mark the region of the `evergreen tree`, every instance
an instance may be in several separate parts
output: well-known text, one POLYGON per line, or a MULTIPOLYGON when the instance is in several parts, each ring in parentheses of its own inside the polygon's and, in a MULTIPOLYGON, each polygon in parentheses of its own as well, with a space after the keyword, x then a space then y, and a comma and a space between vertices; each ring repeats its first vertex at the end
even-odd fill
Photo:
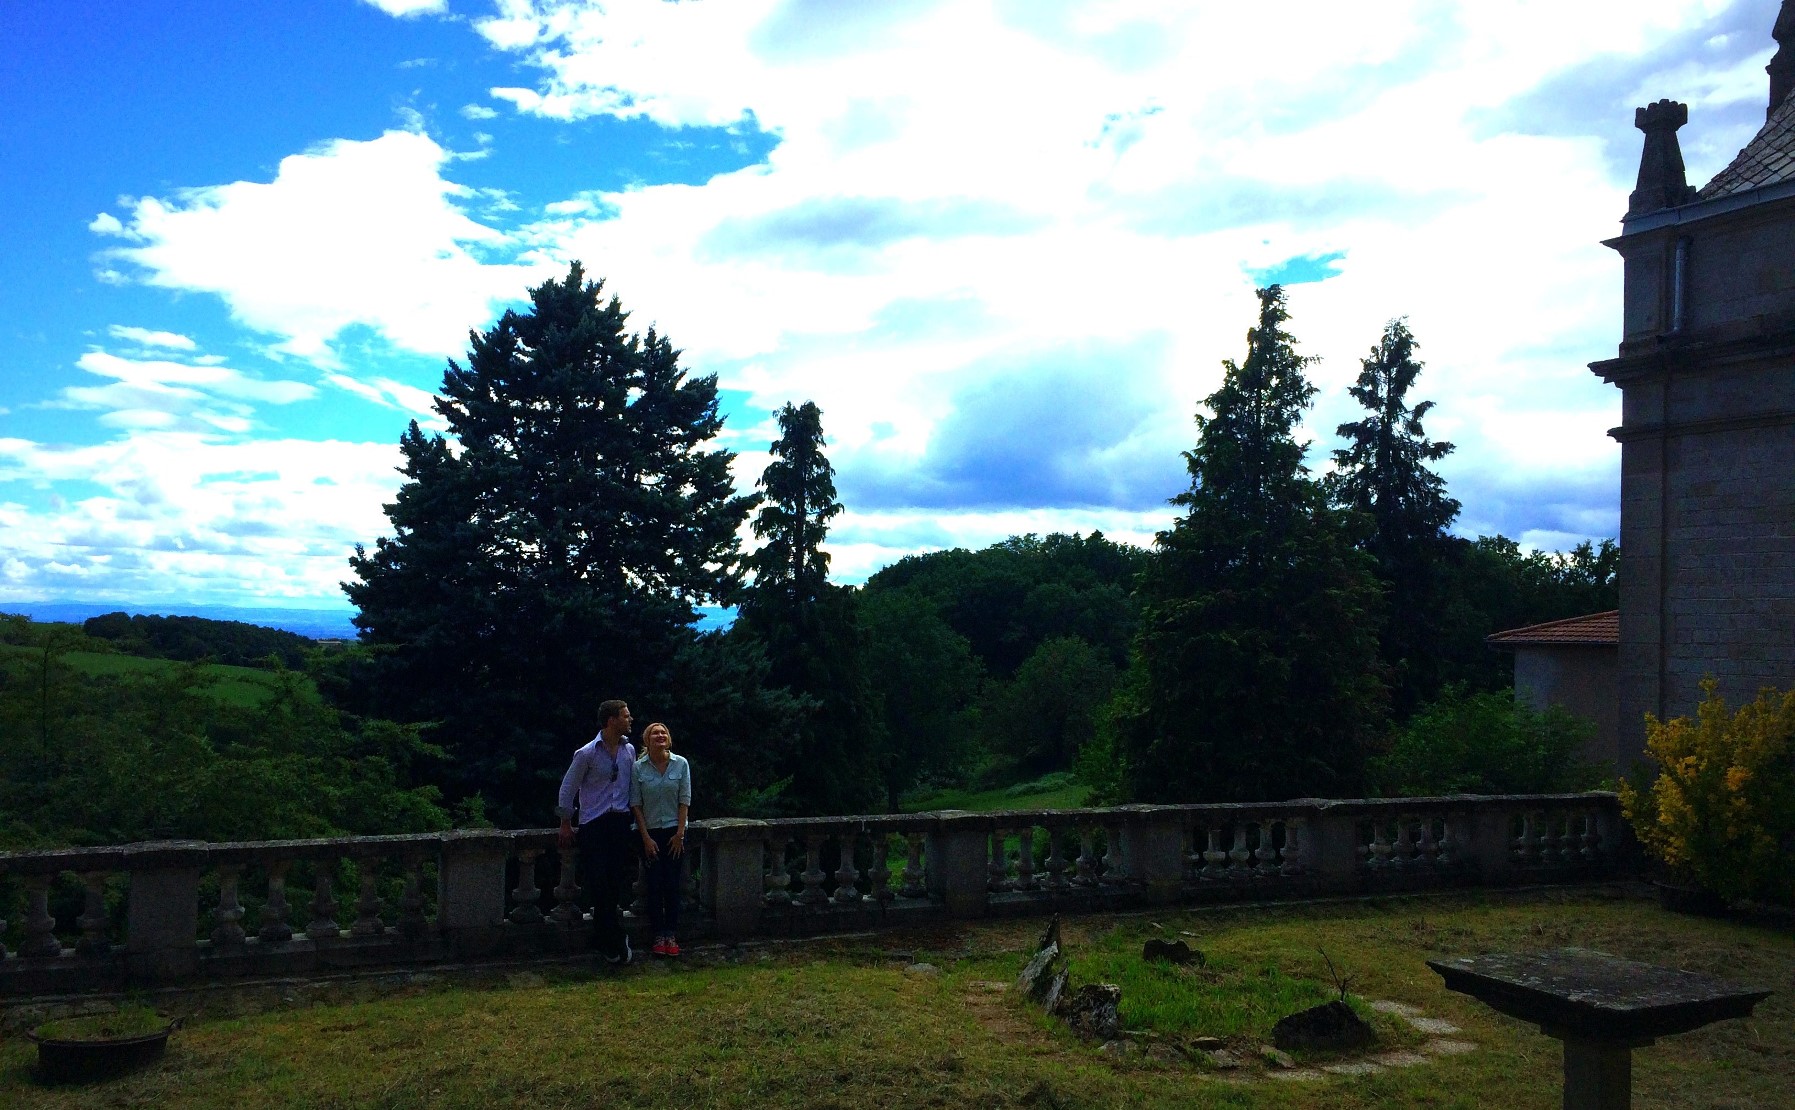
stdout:
POLYGON ((459 791, 493 796, 500 822, 545 817, 569 752, 592 732, 591 708, 605 696, 628 698, 640 719, 667 714, 680 660, 696 643, 694 604, 727 598, 739 584, 737 531, 753 501, 733 491, 729 452, 707 446, 721 428, 715 376, 688 378, 670 342, 651 328, 644 337, 625 334, 626 312, 574 263, 565 278, 533 288, 529 312, 508 312, 485 333, 471 333, 467 366, 451 361, 436 406, 457 446, 412 425, 400 440, 406 482, 387 511, 395 533, 351 558, 357 581, 344 583, 366 642, 382 647, 371 696, 383 715, 440 722, 436 739, 452 753, 459 791))
POLYGON ((761 478, 762 504, 750 527, 762 545, 746 559, 755 576, 742 593, 738 634, 759 641, 769 664, 769 681, 802 698, 807 708, 796 721, 788 771, 787 807, 802 813, 852 813, 881 808, 885 801, 880 765, 883 744, 853 592, 827 582, 828 554, 820 549, 830 521, 842 511, 833 485, 833 469, 826 456, 820 409, 808 401, 801 406, 785 405, 777 417, 781 435, 771 446, 772 459, 761 478))
POLYGON ((1402 718, 1441 689, 1445 610, 1452 552, 1446 530, 1458 513, 1458 502, 1446 495, 1444 481, 1428 466, 1453 451, 1453 444, 1427 440, 1422 421, 1434 403, 1428 400, 1409 408, 1407 395, 1424 365, 1414 358, 1415 342, 1403 319, 1389 321, 1378 345, 1373 347, 1350 394, 1368 411, 1363 419, 1336 427, 1346 446, 1334 452, 1335 469, 1327 485, 1336 506, 1362 514, 1371 526, 1362 546, 1374 558, 1387 600, 1387 618, 1381 636, 1381 655, 1389 671, 1395 712, 1402 718))
POLYGON ((1133 664, 1114 706, 1115 725, 1131 794, 1143 801, 1270 800, 1357 790, 1365 757, 1381 730, 1384 693, 1376 656, 1377 587, 1366 557, 1353 550, 1345 522, 1308 474, 1295 430, 1314 393, 1284 322, 1288 319, 1280 287, 1259 290, 1260 316, 1243 363, 1225 362, 1222 386, 1205 401, 1210 414, 1197 416, 1198 443, 1186 456, 1192 486, 1173 501, 1187 511, 1157 538, 1154 556, 1142 579, 1143 611, 1133 664))

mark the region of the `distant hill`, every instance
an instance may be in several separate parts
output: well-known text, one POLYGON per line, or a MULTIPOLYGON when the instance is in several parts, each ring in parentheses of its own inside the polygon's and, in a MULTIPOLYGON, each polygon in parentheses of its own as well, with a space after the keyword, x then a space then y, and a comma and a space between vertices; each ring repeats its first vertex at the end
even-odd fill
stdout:
POLYGON ((35 621, 80 624, 90 618, 120 611, 134 615, 159 616, 194 616, 220 621, 234 621, 287 631, 312 639, 355 639, 356 631, 352 623, 353 610, 273 608, 225 606, 147 606, 120 602, 106 603, 50 602, 0 602, 0 613, 23 614, 35 621))

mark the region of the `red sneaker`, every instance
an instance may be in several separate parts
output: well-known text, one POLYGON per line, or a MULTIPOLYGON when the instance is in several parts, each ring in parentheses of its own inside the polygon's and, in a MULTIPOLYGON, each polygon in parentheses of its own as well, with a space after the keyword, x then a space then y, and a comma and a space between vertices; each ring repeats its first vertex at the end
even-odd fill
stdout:
POLYGON ((665 938, 656 938, 651 950, 656 956, 666 956, 674 953, 669 952, 670 942, 665 938))
POLYGON ((681 953, 680 947, 674 938, 670 937, 664 941, 662 954, 668 957, 678 957, 681 953))

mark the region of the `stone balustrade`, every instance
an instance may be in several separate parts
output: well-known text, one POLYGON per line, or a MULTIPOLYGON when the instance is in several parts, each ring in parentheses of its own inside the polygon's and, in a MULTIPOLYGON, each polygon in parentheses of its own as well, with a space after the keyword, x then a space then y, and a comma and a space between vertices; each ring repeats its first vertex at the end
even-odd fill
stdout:
MULTIPOLYGON (((978 917, 1125 910, 1163 904, 1269 900, 1579 880, 1615 874, 1636 856, 1613 794, 1583 794, 1166 806, 693 822, 689 832, 683 938, 724 940, 866 930, 978 917)), ((504 956, 572 954, 583 949, 585 916, 573 853, 559 851, 554 830, 461 830, 430 834, 222 844, 185 841, 0 854, 0 997, 257 976, 306 976, 359 967, 405 967, 504 956)))

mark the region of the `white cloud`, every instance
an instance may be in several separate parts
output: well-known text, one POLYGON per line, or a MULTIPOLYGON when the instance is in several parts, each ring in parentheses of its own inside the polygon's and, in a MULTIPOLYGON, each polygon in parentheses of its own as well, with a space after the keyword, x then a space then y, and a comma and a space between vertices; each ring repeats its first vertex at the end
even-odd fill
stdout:
POLYGON ((482 105, 470 103, 463 106, 460 110, 460 114, 466 119, 480 121, 496 118, 499 114, 495 109, 482 105))
POLYGON ((109 333, 114 337, 142 346, 168 348, 176 350, 193 351, 197 346, 192 338, 176 333, 146 329, 130 326, 114 325, 109 328, 109 333))
POLYGON ((0 600, 145 598, 166 602, 232 603, 251 598, 340 603, 337 582, 346 577, 352 540, 380 535, 386 526, 379 507, 396 492, 398 450, 391 444, 290 440, 227 443, 208 436, 151 429, 96 446, 55 448, 16 439, 0 439, 0 600), (5 499, 6 482, 36 484, 48 481, 98 489, 50 515, 5 499))
POLYGON ((447 12, 447 0, 363 0, 363 2, 384 12, 389 15, 400 18, 407 18, 425 15, 439 15, 447 12))
POLYGON ((350 326, 365 324, 402 349, 437 355, 458 352, 470 323, 488 319, 495 304, 518 297, 540 270, 519 257, 506 233, 472 219, 455 203, 474 194, 440 176, 451 155, 430 138, 412 131, 391 131, 369 142, 340 140, 283 160, 273 182, 240 182, 185 191, 169 199, 146 197, 130 203, 127 232, 142 245, 117 248, 108 257, 136 266, 139 279, 154 286, 219 295, 239 322, 282 338, 281 350, 330 367, 339 363, 331 342, 350 326))
POLYGON ((243 434, 254 426, 252 418, 258 405, 284 405, 314 397, 316 388, 299 381, 261 379, 214 362, 178 362, 154 359, 131 359, 95 349, 77 359, 79 368, 109 381, 105 385, 67 387, 49 407, 101 410, 100 423, 113 428, 176 431, 200 434, 243 434))

